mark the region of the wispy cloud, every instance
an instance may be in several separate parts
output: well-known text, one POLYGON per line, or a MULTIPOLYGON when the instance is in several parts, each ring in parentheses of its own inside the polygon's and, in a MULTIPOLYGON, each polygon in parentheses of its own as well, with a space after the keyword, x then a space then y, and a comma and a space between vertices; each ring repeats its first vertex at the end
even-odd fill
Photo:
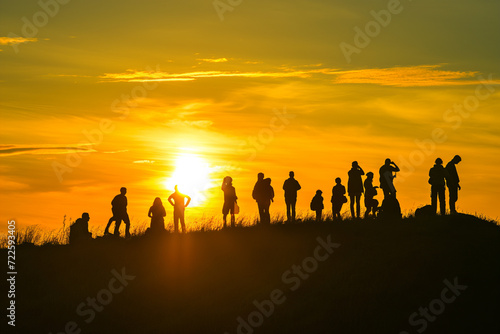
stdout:
POLYGON ((156 162, 153 160, 135 160, 137 161, 133 161, 133 163, 138 164, 153 164, 156 162))
POLYGON ((0 45, 15 45, 30 42, 36 42, 39 40, 36 38, 14 37, 0 37, 0 45))
POLYGON ((88 145, 79 145, 64 147, 49 145, 30 146, 24 145, 2 145, 0 148, 0 157, 11 156, 15 155, 28 154, 42 155, 47 154, 64 154, 76 152, 97 152, 88 145))
POLYGON ((229 60, 226 58, 205 58, 201 59, 196 59, 199 61, 205 62, 216 63, 226 62, 229 60))
POLYGON ((466 85, 475 84, 477 80, 470 80, 479 74, 477 71, 447 71, 438 69, 442 65, 420 65, 418 66, 384 68, 364 69, 340 72, 334 80, 335 83, 344 84, 374 84, 388 86, 408 87, 413 86, 436 86, 459 85, 466 85))
MULTIPOLYGON (((438 86, 473 85, 478 83, 476 76, 480 73, 476 71, 455 71, 439 69, 444 65, 435 65, 399 66, 387 68, 375 68, 351 70, 342 70, 330 68, 317 68, 322 64, 304 65, 305 69, 299 69, 281 66, 280 71, 256 71, 252 72, 244 71, 201 71, 181 73, 172 73, 157 71, 144 71, 128 70, 122 73, 106 73, 99 77, 105 81, 117 82, 184 81, 190 81, 209 78, 306 78, 326 76, 331 76, 333 84, 370 84, 386 86, 407 87, 438 86)), ((496 80, 495 84, 500 83, 496 80)))
POLYGON ((287 78, 291 77, 306 78, 318 73, 327 74, 334 74, 335 70, 324 68, 325 69, 305 70, 297 70, 291 69, 287 71, 275 72, 276 71, 266 72, 249 72, 227 71, 202 71, 182 73, 153 72, 147 71, 140 71, 128 70, 123 73, 106 73, 99 78, 116 82, 136 82, 159 81, 187 81, 204 78, 240 77, 245 78, 287 78))
POLYGON ((169 121, 168 120, 167 125, 176 127, 183 126, 192 127, 203 128, 207 128, 213 125, 213 122, 209 120, 203 120, 191 121, 178 119, 174 119, 174 120, 169 121))

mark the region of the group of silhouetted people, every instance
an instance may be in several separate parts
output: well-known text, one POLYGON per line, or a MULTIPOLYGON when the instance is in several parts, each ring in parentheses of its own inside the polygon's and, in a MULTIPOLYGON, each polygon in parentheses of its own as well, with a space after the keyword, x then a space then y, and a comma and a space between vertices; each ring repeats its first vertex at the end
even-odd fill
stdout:
MULTIPOLYGON (((361 197, 364 193, 365 212, 363 217, 376 216, 391 218, 401 218, 401 211, 393 181, 400 169, 391 159, 386 159, 384 165, 379 168, 379 183, 384 195, 381 207, 376 197, 378 186, 373 186, 374 172, 368 172, 364 181, 362 177, 366 174, 357 161, 352 161, 352 166, 348 173, 347 192, 340 177, 336 178, 332 191, 331 202, 333 219, 341 219, 341 212, 343 204, 348 202, 346 192, 349 197, 351 218, 360 218, 361 212, 361 197)), ((441 215, 446 214, 445 187, 448 186, 450 214, 456 213, 456 204, 460 187, 456 166, 462 159, 457 155, 444 167, 442 158, 437 158, 434 165, 429 172, 429 183, 431 187, 431 208, 433 214, 437 214, 437 203, 439 198, 441 215)), ((257 202, 259 215, 259 223, 268 226, 271 222, 269 209, 275 195, 270 178, 264 178, 264 173, 260 172, 252 192, 253 199, 257 202)), ((103 235, 110 235, 109 228, 114 221, 114 236, 120 236, 120 223, 125 222, 125 237, 130 237, 130 221, 127 211, 127 189, 122 187, 119 194, 114 197, 111 203, 113 216, 109 219, 103 235)), ((223 180, 221 188, 224 194, 224 201, 222 210, 223 218, 223 226, 227 228, 227 215, 230 214, 230 226, 235 227, 235 214, 239 213, 236 191, 231 176, 226 176, 223 180)), ((168 202, 173 206, 174 232, 178 234, 180 222, 182 233, 186 232, 184 213, 191 200, 189 196, 181 193, 176 184, 175 191, 168 198, 168 202)), ((289 178, 285 180, 283 186, 287 217, 287 221, 292 222, 296 220, 296 212, 297 194, 301 187, 299 183, 295 178, 295 172, 289 171, 289 178)), ((151 222, 147 233, 156 234, 165 231, 164 219, 166 211, 160 198, 156 197, 148 212, 151 222)), ((89 213, 84 213, 70 228, 70 243, 77 243, 92 239, 92 235, 88 230, 89 213)), ((310 204, 310 209, 316 212, 316 221, 321 221, 324 208, 322 191, 318 189, 310 204)))
MULTIPOLYGON (((119 194, 114 197, 111 203, 112 207, 112 216, 105 227, 104 236, 111 235, 109 231, 111 224, 115 221, 114 231, 113 235, 119 237, 120 235, 120 226, 123 220, 125 224, 125 237, 130 238, 130 221, 127 210, 128 201, 126 195, 127 191, 126 187, 122 187, 119 194)), ((178 232, 180 222, 182 233, 186 232, 184 213, 185 209, 189 204, 192 199, 188 196, 179 192, 177 184, 174 192, 168 197, 168 201, 174 208, 173 217, 174 215, 174 232, 178 232)), ((158 234, 165 231, 164 217, 166 216, 166 211, 160 198, 156 197, 154 200, 153 205, 149 208, 148 215, 151 219, 150 227, 147 229, 147 233, 158 234)), ((80 243, 92 239, 92 235, 88 229, 88 222, 90 219, 89 213, 83 213, 81 218, 78 218, 70 227, 70 234, 69 238, 70 244, 80 243)))
POLYGON ((437 213, 437 202, 439 197, 441 216, 446 213, 445 187, 448 186, 449 196, 449 201, 450 213, 456 213, 456 203, 458 199, 458 190, 462 189, 459 183, 460 181, 457 171, 456 165, 462 161, 461 156, 457 155, 443 168, 443 161, 441 158, 437 158, 434 165, 429 172, 429 183, 431 186, 431 206, 434 214, 437 213))
MULTIPOLYGON (((350 199, 350 209, 352 217, 360 217, 361 205, 361 197, 364 192, 365 198, 364 202, 366 209, 364 217, 371 215, 375 216, 379 210, 379 202, 374 198, 377 194, 377 190, 378 186, 373 186, 374 173, 370 172, 366 174, 366 179, 363 181, 362 177, 365 173, 356 160, 354 161, 351 168, 348 173, 347 193, 344 184, 343 186, 340 176, 335 179, 335 185, 332 190, 331 202, 332 206, 332 214, 334 219, 341 218, 341 212, 343 204, 349 202, 346 196, 346 192, 350 199)), ((274 197, 274 191, 272 187, 270 178, 265 179, 263 173, 259 173, 253 190, 252 197, 256 200, 259 210, 260 222, 265 225, 270 223, 269 207, 274 197)), ((300 184, 295 178, 295 173, 290 171, 288 179, 284 182, 283 187, 286 207, 287 221, 296 221, 296 211, 297 193, 301 188, 300 184)), ((399 167, 390 159, 386 159, 385 164, 379 169, 380 179, 380 188, 382 188, 384 193, 384 199, 391 197, 395 200, 396 192, 393 182, 395 177, 395 173, 400 171, 399 167)), ((316 214, 316 220, 321 220, 324 207, 322 192, 321 190, 317 190, 315 195, 311 201, 310 207, 316 214)))

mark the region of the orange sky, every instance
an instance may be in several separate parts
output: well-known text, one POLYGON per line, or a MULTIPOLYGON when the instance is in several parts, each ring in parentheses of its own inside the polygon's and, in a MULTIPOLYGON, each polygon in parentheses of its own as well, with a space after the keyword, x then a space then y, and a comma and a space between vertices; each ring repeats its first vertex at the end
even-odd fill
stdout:
POLYGON ((457 153, 464 158, 457 168, 462 179, 458 210, 498 218, 496 199, 500 194, 499 160, 499 45, 496 41, 498 3, 464 1, 449 3, 454 9, 427 1, 402 3, 401 11, 361 48, 354 27, 364 27, 375 19, 371 12, 385 10, 388 2, 332 3, 324 1, 290 2, 244 2, 221 16, 210 2, 188 1, 174 5, 133 1, 110 1, 105 4, 93 0, 85 3, 72 2, 59 6, 56 13, 44 22, 32 20, 42 9, 36 2, 20 1, 5 7, 0 14, 3 29, 0 33, 0 115, 1 119, 0 148, 0 219, 16 219, 20 226, 35 224, 48 228, 59 228, 65 215, 74 219, 86 211, 91 214, 91 226, 104 225, 111 214, 110 202, 122 186, 129 188, 129 213, 134 224, 147 221, 147 210, 157 195, 165 201, 175 183, 191 182, 195 204, 186 212, 191 222, 215 214, 219 220, 222 203, 221 179, 232 174, 243 215, 253 215, 257 212, 250 193, 259 171, 272 178, 277 198, 270 211, 284 214, 282 184, 292 169, 303 188, 299 193, 298 208, 306 213, 316 189, 323 190, 327 208, 335 177, 340 176, 345 184, 352 160, 357 160, 364 170, 376 173, 388 156, 403 168, 395 183, 403 210, 411 210, 429 202, 428 172, 437 156, 448 162, 457 153), (346 56, 342 42, 357 47, 358 52, 346 56), (26 26, 26 19, 36 26, 36 33, 26 26), (195 176, 184 177, 186 169, 195 176))

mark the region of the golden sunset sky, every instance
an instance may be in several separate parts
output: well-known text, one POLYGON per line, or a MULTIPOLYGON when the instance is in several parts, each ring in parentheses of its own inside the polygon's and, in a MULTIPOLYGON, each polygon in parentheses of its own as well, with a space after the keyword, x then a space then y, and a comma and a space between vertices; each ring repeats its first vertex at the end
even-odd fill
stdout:
POLYGON ((104 225, 111 215, 110 202, 122 186, 128 187, 129 211, 133 225, 147 221, 147 211, 157 195, 163 199, 171 224, 171 209, 166 200, 177 183, 196 200, 185 214, 191 223, 203 216, 221 218, 223 196, 220 186, 223 176, 232 175, 243 215, 252 216, 258 212, 250 194, 259 171, 272 178, 276 196, 270 212, 284 214, 283 183, 292 169, 302 186, 296 206, 306 214, 316 189, 322 189, 328 214, 334 178, 340 176, 346 186, 351 162, 357 160, 365 172, 372 171, 376 174, 386 158, 392 158, 402 169, 395 181, 401 206, 407 212, 430 202, 428 172, 438 156, 446 163, 459 153, 463 160, 458 166, 462 187, 458 203, 459 211, 498 218, 500 190, 500 130, 499 2, 487 0, 429 1, 325 1, 199 0, 171 1, 24 0, 2 3, 0 10, 0 120, 0 220, 16 219, 18 226, 37 224, 48 229, 59 228, 65 215, 74 219, 89 211, 91 227, 104 225))

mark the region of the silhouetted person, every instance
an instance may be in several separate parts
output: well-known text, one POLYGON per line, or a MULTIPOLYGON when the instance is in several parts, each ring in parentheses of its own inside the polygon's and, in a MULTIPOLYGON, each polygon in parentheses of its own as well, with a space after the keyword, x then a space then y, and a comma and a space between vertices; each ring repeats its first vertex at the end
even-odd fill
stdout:
POLYGON ((109 220, 105 230, 104 234, 109 234, 109 228, 112 222, 115 221, 115 225, 114 234, 115 236, 119 236, 120 234, 119 230, 122 219, 126 226, 125 233, 125 237, 130 237, 130 220, 127 211, 127 206, 128 204, 126 195, 127 191, 126 187, 121 187, 119 195, 115 196, 111 203, 112 205, 112 210, 113 216, 109 220))
POLYGON ((237 200, 236 191, 235 193, 235 188, 232 184, 232 177, 226 176, 223 181, 221 188, 224 193, 224 202, 222 211, 223 215, 223 227, 227 227, 227 222, 226 220, 228 212, 231 214, 231 227, 235 227, 235 207, 237 200))
POLYGON ((264 182, 264 174, 262 173, 258 173, 258 179, 253 189, 252 196, 254 200, 256 200, 258 207, 260 222, 260 223, 264 223, 266 219, 266 212, 264 202, 265 202, 263 194, 264 182))
POLYGON ((393 183, 393 179, 397 176, 393 172, 395 173, 400 171, 399 167, 393 162, 389 158, 385 160, 385 164, 381 167, 379 171, 380 177, 380 187, 383 191, 384 195, 384 199, 391 195, 396 196, 396 190, 393 183))
POLYGON ((374 175, 371 171, 366 174, 366 178, 364 182, 365 194, 365 205, 366 209, 365 214, 365 218, 369 216, 371 212, 373 216, 375 216, 378 209, 379 204, 378 200, 374 198, 377 194, 377 186, 373 186, 373 181, 374 175))
POLYGON ((189 204, 192 199, 188 196, 179 192, 177 184, 175 186, 175 192, 171 194, 168 198, 168 202, 174 207, 174 232, 178 234, 178 230, 179 220, 181 225, 182 233, 186 233, 185 223, 184 212, 185 214, 185 209, 189 204), (186 201, 187 198, 187 203, 186 201))
POLYGON ((289 178, 284 182, 283 188, 285 195, 285 200, 287 211, 287 221, 295 221, 296 213, 297 191, 301 189, 299 182, 294 178, 294 172, 290 170, 289 174, 289 178))
POLYGON ((350 169, 348 173, 349 178, 348 179, 348 192, 350 199, 350 205, 351 215, 354 219, 355 215, 354 208, 354 202, 356 202, 356 217, 359 218, 360 216, 360 201, 361 195, 364 191, 362 178, 361 176, 365 174, 362 168, 359 166, 357 161, 353 161, 351 171, 350 169))
POLYGON ((92 240, 92 235, 88 229, 88 223, 90 219, 89 214, 85 212, 82 215, 82 217, 77 219, 70 227, 69 243, 73 245, 87 242, 92 240))
POLYGON ((340 214, 343 204, 347 202, 347 198, 345 197, 346 191, 345 186, 341 185, 341 180, 338 176, 335 180, 336 184, 333 188, 332 191, 332 199, 331 197, 332 209, 333 219, 337 218, 337 217, 341 219, 341 215, 340 214))
POLYGON ((449 192, 449 197, 450 213, 452 214, 457 213, 456 208, 456 203, 458 199, 458 190, 461 190, 460 181, 456 168, 456 164, 460 163, 462 161, 461 156, 457 155, 446 165, 446 169, 449 175, 448 174, 447 184, 449 192))
POLYGON ((428 181, 431 186, 431 205, 433 214, 437 214, 437 200, 439 196, 440 207, 440 211, 441 215, 445 215, 446 211, 445 192, 445 181, 448 177, 448 172, 443 166, 443 161, 440 157, 435 160, 435 165, 430 169, 429 174, 429 181, 428 181))
POLYGON ((322 211, 324 208, 323 199, 321 190, 317 190, 315 195, 312 200, 310 206, 311 210, 312 210, 316 212, 316 221, 321 221, 322 215, 322 211))
POLYGON ((272 186, 271 185, 271 178, 267 178, 263 180, 262 193, 262 202, 263 214, 263 218, 260 223, 268 225, 270 224, 270 215, 269 208, 274 198, 274 190, 272 186))
POLYGON ((161 232, 165 231, 164 218, 166 215, 166 211, 164 207, 160 198, 156 197, 152 205, 149 210, 148 215, 151 219, 150 230, 152 232, 161 232))

